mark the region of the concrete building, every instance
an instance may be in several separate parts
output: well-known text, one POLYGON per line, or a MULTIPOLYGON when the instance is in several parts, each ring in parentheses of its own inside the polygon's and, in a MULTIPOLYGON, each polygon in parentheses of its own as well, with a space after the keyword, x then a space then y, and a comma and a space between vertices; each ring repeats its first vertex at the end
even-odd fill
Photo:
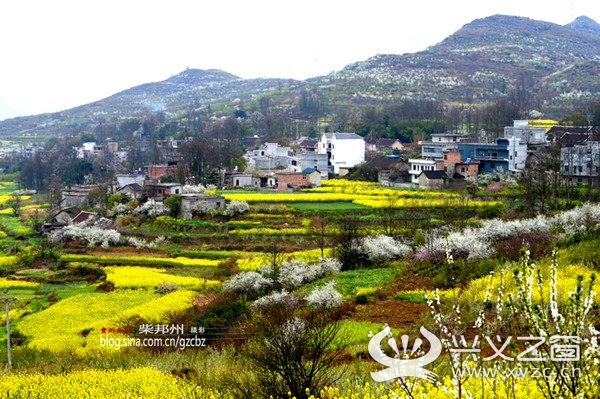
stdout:
POLYGON ((411 177, 411 183, 419 184, 419 175, 424 171, 432 171, 437 169, 437 161, 430 159, 409 159, 409 173, 411 177))
POLYGON ((181 214, 184 219, 192 219, 195 212, 204 212, 212 209, 223 208, 225 207, 225 200, 224 196, 204 194, 181 194, 181 214))
POLYGON ((321 138, 321 142, 318 148, 318 154, 328 154, 328 162, 329 172, 335 174, 340 174, 340 167, 345 168, 350 168, 365 161, 365 143, 364 138, 354 133, 324 133, 321 138))
POLYGON ((457 134, 432 134, 431 141, 426 141, 422 143, 422 157, 430 159, 441 159, 444 152, 452 151, 457 149, 457 145, 461 142, 461 135, 457 134))
POLYGON ((600 168, 600 142, 596 141, 590 141, 583 145, 575 145, 571 147, 561 148, 561 173, 563 177, 574 183, 584 183, 596 186, 599 184, 600 168))
POLYGON ((117 189, 121 188, 127 185, 136 183, 137 184, 141 186, 143 186, 145 180, 145 176, 140 173, 136 173, 138 174, 118 174, 116 175, 117 183, 117 189))
POLYGON ((183 194, 183 185, 179 183, 147 183, 144 187, 144 191, 146 191, 149 197, 161 200, 166 197, 173 194, 183 194))
POLYGON ((513 126, 504 127, 504 137, 508 138, 512 137, 520 139, 522 143, 524 143, 527 145, 538 145, 546 143, 546 129, 542 127, 537 127, 529 126, 529 120, 513 120, 513 126))
POLYGON ((87 205, 87 198, 89 193, 100 186, 94 185, 75 185, 68 189, 64 189, 62 192, 61 207, 76 207, 84 205, 87 205))

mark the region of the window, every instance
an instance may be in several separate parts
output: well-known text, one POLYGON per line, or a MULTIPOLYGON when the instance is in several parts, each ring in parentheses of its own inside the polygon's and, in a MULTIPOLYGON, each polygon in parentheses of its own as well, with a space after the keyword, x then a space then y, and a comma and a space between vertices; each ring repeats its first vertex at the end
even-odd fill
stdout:
POLYGON ((580 166, 582 165, 578 166, 578 170, 581 174, 582 170, 582 166, 580 166))
POLYGON ((569 167, 567 164, 565 167, 564 165, 564 170, 565 172, 569 172, 569 167))
POLYGON ((495 169, 495 164, 493 163, 490 164, 490 169, 493 169, 491 170, 495 169))
POLYGON ((464 174, 465 170, 465 167, 462 167, 461 169, 461 173, 462 171, 464 174))
POLYGON ((235 186, 239 186, 239 179, 236 179, 235 184, 235 186))
POLYGON ((447 154, 444 154, 443 159, 445 160, 449 159, 447 157, 447 154))

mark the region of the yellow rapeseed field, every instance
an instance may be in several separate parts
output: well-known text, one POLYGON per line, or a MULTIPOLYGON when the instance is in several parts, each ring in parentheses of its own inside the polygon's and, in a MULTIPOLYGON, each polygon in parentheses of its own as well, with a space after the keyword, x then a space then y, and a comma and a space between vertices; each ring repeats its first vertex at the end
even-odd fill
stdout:
POLYGON ((116 291, 109 293, 89 293, 77 295, 60 301, 54 305, 40 312, 29 315, 19 321, 17 327, 28 339, 27 343, 30 347, 49 350, 55 352, 73 351, 82 354, 99 349, 99 340, 102 327, 111 328, 128 327, 132 329, 138 329, 139 325, 127 325, 128 321, 141 319, 148 323, 168 323, 171 315, 176 315, 191 307, 198 294, 187 290, 179 290, 163 296, 158 296, 147 290, 138 290, 116 291))
POLYGON ((204 398, 233 399, 231 395, 222 395, 213 389, 200 387, 150 367, 139 367, 126 370, 98 370, 94 369, 55 375, 31 374, 15 374, 3 376, 0 380, 0 399, 17 398, 34 398, 55 399, 78 398, 98 399, 115 398, 164 399, 204 398))
POLYGON ((107 281, 112 282, 116 288, 153 288, 164 282, 170 282, 176 284, 181 287, 190 288, 216 287, 220 285, 220 281, 200 279, 194 277, 178 276, 165 273, 167 269, 159 269, 134 266, 108 266, 103 268, 107 276, 107 281))
POLYGON ((216 266, 221 262, 220 260, 206 259, 195 259, 183 257, 176 257, 172 258, 166 257, 156 257, 141 255, 137 256, 101 255, 69 254, 64 254, 60 256, 62 261, 71 261, 96 262, 107 264, 111 263, 116 264, 151 265, 157 265, 162 264, 178 266, 216 266))

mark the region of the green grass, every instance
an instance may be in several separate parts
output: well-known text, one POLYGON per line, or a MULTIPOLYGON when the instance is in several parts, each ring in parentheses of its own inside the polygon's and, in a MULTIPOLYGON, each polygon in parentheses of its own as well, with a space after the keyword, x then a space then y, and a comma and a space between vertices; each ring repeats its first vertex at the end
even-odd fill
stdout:
POLYGON ((341 211, 364 210, 369 210, 373 208, 367 206, 353 203, 351 202, 339 201, 337 202, 318 202, 312 203, 308 202, 300 203, 294 203, 286 204, 289 208, 300 211, 341 211))
POLYGON ((91 285, 86 282, 76 282, 78 283, 62 284, 43 284, 39 287, 38 292, 45 294, 50 293, 55 289, 60 299, 65 299, 81 294, 92 293, 96 292, 96 285, 91 285))
POLYGON ((424 293, 417 292, 411 291, 407 291, 403 292, 396 293, 393 298, 396 300, 414 303, 426 303, 426 299, 424 293))
POLYGON ((302 288, 310 292, 314 287, 323 285, 328 281, 333 279, 335 282, 335 289, 343 295, 344 299, 349 299, 354 298, 358 291, 362 289, 378 289, 386 286, 390 284, 394 281, 397 274, 395 269, 389 268, 382 268, 378 269, 364 269, 341 272, 334 276, 319 280, 302 288))

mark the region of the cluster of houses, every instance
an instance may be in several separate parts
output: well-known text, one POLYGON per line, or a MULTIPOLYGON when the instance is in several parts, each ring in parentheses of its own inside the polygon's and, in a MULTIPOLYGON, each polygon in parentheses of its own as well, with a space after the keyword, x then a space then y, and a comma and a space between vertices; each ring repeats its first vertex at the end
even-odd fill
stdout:
POLYGON ((559 145, 561 150, 561 175, 572 182, 595 185, 600 173, 600 145, 598 129, 590 127, 555 126, 549 129, 529 125, 528 120, 515 120, 513 126, 504 127, 504 136, 496 139, 495 143, 485 143, 472 139, 465 139, 461 134, 432 134, 431 140, 421 143, 421 157, 408 159, 408 165, 397 165, 402 161, 397 157, 389 161, 387 169, 380 169, 380 183, 386 185, 400 185, 408 183, 424 187, 437 188, 445 186, 449 181, 477 175, 481 173, 506 172, 517 173, 523 172, 531 161, 539 156, 541 148, 552 143, 547 139, 552 136, 554 144, 559 145), (389 165, 397 166, 394 174, 389 165))
POLYGON ((321 179, 327 179, 332 175, 346 175, 350 169, 365 161, 365 139, 355 133, 324 133, 319 139, 313 138, 305 138, 298 140, 291 147, 281 146, 276 143, 267 143, 259 148, 248 151, 245 155, 248 169, 254 172, 249 174, 232 173, 231 178, 232 187, 276 188, 281 191, 292 191, 299 188, 321 186, 321 179))
MULTIPOLYGON (((527 120, 519 120, 504 129, 504 135, 492 143, 479 142, 459 134, 432 134, 431 140, 421 143, 421 157, 407 159, 401 155, 413 149, 396 139, 379 139, 376 143, 367 145, 362 137, 354 133, 325 133, 319 138, 304 138, 291 143, 289 147, 274 143, 266 143, 258 146, 248 143, 251 148, 244 156, 247 163, 246 174, 236 170, 222 174, 222 185, 233 188, 269 189, 283 191, 292 191, 308 187, 318 187, 325 178, 347 175, 349 170, 366 160, 367 167, 377 171, 380 184, 388 186, 417 185, 422 187, 441 188, 451 181, 482 173, 503 172, 518 173, 524 171, 531 159, 538 156, 540 148, 550 144, 549 136, 561 149, 561 174, 574 183, 598 184, 600 177, 600 135, 597 129, 590 127, 555 126, 548 130, 542 127, 530 126, 527 120)), ((151 198, 160 201, 172 194, 181 194, 181 211, 184 218, 192 218, 194 211, 204 211, 225 206, 224 197, 216 195, 184 193, 184 184, 160 182, 161 177, 171 175, 173 165, 150 165, 132 174, 118 174, 111 190, 139 200, 151 198)), ((55 219, 60 225, 84 220, 90 216, 90 212, 81 211, 79 207, 85 206, 90 192, 98 186, 87 185, 68 188, 63 191, 60 212, 55 219)), ((114 143, 98 146, 93 143, 82 149, 81 154, 104 152, 118 152, 118 146, 114 143)), ((159 144, 165 148, 176 149, 182 142, 173 140, 165 140, 159 144)))

